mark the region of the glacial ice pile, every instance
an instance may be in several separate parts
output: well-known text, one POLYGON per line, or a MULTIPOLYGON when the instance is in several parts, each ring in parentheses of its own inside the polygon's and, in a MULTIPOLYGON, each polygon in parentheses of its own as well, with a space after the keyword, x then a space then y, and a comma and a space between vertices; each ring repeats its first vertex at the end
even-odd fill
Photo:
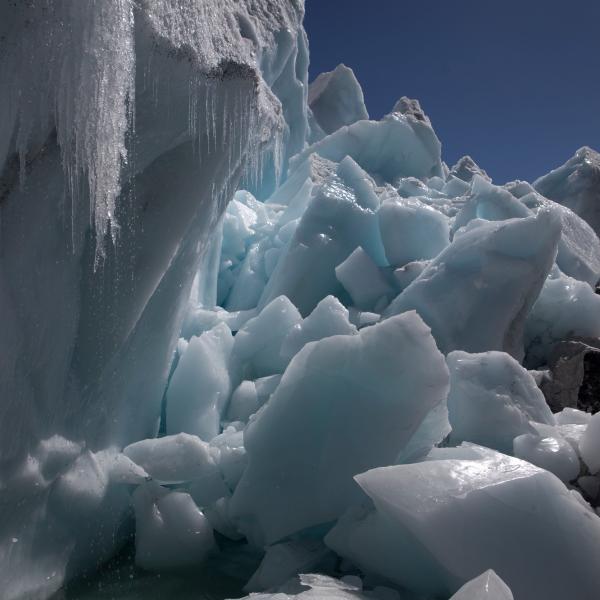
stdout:
POLYGON ((191 574, 206 568, 236 581, 237 595, 262 600, 298 597, 385 600, 596 600, 600 591, 600 420, 578 396, 600 390, 590 357, 600 352, 600 250, 598 209, 600 158, 588 148, 532 185, 518 180, 500 187, 468 156, 449 169, 430 120, 416 100, 402 97, 381 121, 369 121, 360 84, 343 64, 307 85, 308 52, 301 0, 41 1, 0 6, 0 92, 0 308, 4 317, 0 337, 0 589, 7 600, 48 598, 61 587, 89 578, 112 557, 133 556, 132 573, 191 574))

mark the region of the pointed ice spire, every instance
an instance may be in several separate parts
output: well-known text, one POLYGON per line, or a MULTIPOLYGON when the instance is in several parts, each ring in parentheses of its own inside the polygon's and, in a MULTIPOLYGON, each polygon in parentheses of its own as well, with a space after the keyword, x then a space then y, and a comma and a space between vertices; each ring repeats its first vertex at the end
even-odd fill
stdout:
POLYGON ((415 118, 416 120, 421 121, 431 126, 431 123, 429 118, 421 107, 419 102, 417 99, 413 99, 403 96, 395 104, 391 113, 400 113, 405 115, 409 115, 415 118))
POLYGON ((486 172, 480 167, 477 164, 470 156, 466 155, 459 159, 455 165, 450 169, 450 174, 466 182, 470 182, 475 175, 479 175, 488 181, 492 181, 486 172))
POLYGON ((341 63, 333 71, 321 73, 309 87, 308 100, 309 106, 317 123, 326 134, 330 134, 345 125, 349 125, 357 121, 368 119, 369 117, 364 101, 363 91, 352 70, 341 63))
POLYGON ((537 191, 544 196, 569 208, 583 219, 600 235, 600 154, 589 147, 582 147, 563 165, 536 180, 533 185, 537 191))

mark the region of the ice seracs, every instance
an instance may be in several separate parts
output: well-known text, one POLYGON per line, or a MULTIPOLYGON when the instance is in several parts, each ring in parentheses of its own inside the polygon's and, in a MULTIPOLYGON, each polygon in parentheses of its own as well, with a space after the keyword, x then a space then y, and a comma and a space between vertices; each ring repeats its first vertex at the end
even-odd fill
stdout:
POLYGON ((451 381, 447 403, 450 424, 452 428, 450 439, 455 445, 465 441, 474 442, 502 452, 511 453, 515 436, 535 432, 529 421, 534 421, 553 425, 555 421, 542 393, 529 373, 516 360, 506 353, 494 351, 477 354, 470 354, 460 351, 453 351, 447 357, 451 381))
POLYGON ((376 469, 357 476, 356 480, 372 501, 374 508, 349 511, 326 536, 326 543, 337 552, 363 567, 422 594, 448 595, 485 570, 492 568, 510 588, 516 598, 535 598, 541 596, 553 600, 568 597, 576 586, 578 599, 592 600, 597 592, 600 576, 595 566, 600 556, 600 519, 577 501, 555 476, 526 462, 487 450, 472 460, 450 458, 376 469), (561 526, 556 528, 555 517, 558 511, 561 515, 561 526))
POLYGON ((209 561, 241 579, 261 596, 401 600, 428 596, 498 600, 533 598, 595 600, 598 595, 600 470, 597 417, 583 411, 597 410, 600 298, 593 292, 600 275, 600 244, 596 232, 598 155, 589 149, 532 185, 518 180, 499 187, 467 156, 449 170, 430 120, 418 102, 403 96, 381 121, 369 121, 360 87, 350 69, 340 66, 308 86, 308 55, 301 0, 88 2, 41 0, 0 6, 0 95, 0 314, 0 396, 0 589, 7 600, 50 597, 65 581, 90 573, 108 560, 135 529, 135 561, 141 571, 198 570, 209 561))
POLYGON ((415 309, 431 328, 437 343, 442 351, 463 350, 470 352, 503 350, 520 360, 524 356, 523 338, 526 316, 534 303, 553 264, 560 235, 560 223, 550 212, 542 212, 535 216, 496 222, 480 221, 455 238, 390 305, 384 313, 388 316, 415 309), (493 320, 487 317, 494 313, 493 320))
POLYGON ((569 208, 587 222, 598 235, 600 235, 600 213, 598 209, 598 200, 600 192, 600 154, 589 147, 582 147, 563 165, 536 180, 533 185, 538 192, 544 196, 569 208))
POLYGON ((344 126, 349 125, 360 120, 365 120, 369 118, 364 102, 363 92, 352 70, 341 63, 333 71, 320 74, 310 85, 308 95, 308 105, 316 122, 324 135, 328 135, 344 126))
POLYGON ((448 378, 446 366, 428 329, 413 311, 361 330, 359 335, 338 335, 308 344, 292 359, 270 400, 255 417, 244 432, 244 444, 250 461, 232 498, 231 513, 241 530, 256 544, 269 544, 306 529, 331 524, 356 500, 358 491, 351 477, 369 468, 393 462, 409 441, 429 411, 443 401, 447 392, 448 378))

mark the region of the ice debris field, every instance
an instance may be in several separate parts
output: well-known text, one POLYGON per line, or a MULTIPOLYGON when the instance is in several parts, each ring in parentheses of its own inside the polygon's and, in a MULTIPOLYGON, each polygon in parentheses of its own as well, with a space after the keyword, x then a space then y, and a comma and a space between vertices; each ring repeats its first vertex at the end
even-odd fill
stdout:
MULTIPOLYGON (((190 577, 203 567, 253 600, 597 600, 600 596, 600 393, 600 296, 594 292, 600 276, 600 155, 588 148, 533 184, 518 180, 498 187, 469 156, 448 168, 430 121, 417 101, 402 97, 381 121, 369 120, 359 83, 343 64, 294 96, 306 80, 306 50, 298 20, 270 38, 268 16, 237 16, 244 43, 271 44, 260 61, 260 79, 223 97, 214 81, 187 107, 200 121, 185 125, 199 140, 193 160, 202 161, 222 150, 223 160, 210 169, 247 170, 236 190, 211 188, 218 201, 209 229, 195 230, 192 247, 200 261, 181 262, 178 254, 161 267, 185 293, 179 320, 147 302, 173 331, 164 380, 151 378, 163 367, 144 359, 149 337, 120 339, 110 384, 82 385, 82 403, 53 434, 33 434, 25 455, 10 456, 0 482, 2 505, 0 567, 6 599, 45 598, 69 581, 89 575, 125 544, 135 565, 130 572, 190 577), (141 364, 140 382, 149 378, 159 393, 147 425, 126 429, 112 411, 86 412, 94 399, 126 394, 125 374, 138 373, 135 359, 122 373, 115 366, 129 352, 141 364), (112 443, 84 441, 94 422, 102 423, 112 443), (172 263, 191 274, 186 288, 172 263), (227 101, 240 123, 228 126, 227 101), (14 532, 13 513, 27 525, 14 532), (253 89, 259 104, 243 100, 253 89)), ((91 196, 104 198, 89 208, 105 246, 90 246, 88 268, 110 263, 111 219, 118 193, 119 127, 128 128, 123 108, 104 104, 101 125, 111 130, 112 155, 87 142, 73 160, 100 160, 91 196)), ((131 595, 95 584, 93 590, 56 598, 184 598, 172 589, 131 595)), ((160 1, 145 24, 173 40, 178 26, 160 1)), ((120 40, 133 23, 107 11, 97 21, 120 40)), ((126 45, 123 79, 110 84, 131 96, 132 47, 126 45)), ((215 65, 224 44, 191 49, 215 65)), ((164 133, 160 152, 173 152, 178 136, 164 133)), ((121 278, 119 304, 128 306, 127 278, 121 278)), ((91 382, 93 367, 79 367, 79 381, 91 382)), ((164 230, 177 230, 180 222, 167 218, 164 230)), ((138 184, 140 198, 156 184, 138 184)), ((153 241, 140 237, 150 259, 153 241)), ((226 43, 243 43, 223 29, 226 43)), ((129 331, 146 322, 136 314, 129 331)), ((186 17, 211 21, 203 11, 186 17)), ((201 586, 187 597, 204 597, 201 586)), ((124 311, 116 331, 130 318, 124 311)))

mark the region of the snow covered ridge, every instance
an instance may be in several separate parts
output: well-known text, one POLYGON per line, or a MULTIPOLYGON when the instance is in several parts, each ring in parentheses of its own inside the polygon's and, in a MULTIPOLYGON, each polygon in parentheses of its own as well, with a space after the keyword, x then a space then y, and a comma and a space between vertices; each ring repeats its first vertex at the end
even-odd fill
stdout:
POLYGON ((92 573, 129 541, 137 569, 165 574, 185 568, 189 574, 218 561, 236 575, 229 548, 239 548, 254 565, 254 574, 239 584, 257 600, 274 597, 477 600, 596 599, 600 588, 600 415, 581 410, 596 388, 590 365, 600 346, 600 243, 593 218, 600 158, 584 148, 564 166, 535 182, 496 186, 469 156, 448 169, 429 119, 417 101, 402 97, 382 121, 369 121, 357 78, 343 65, 319 78, 309 94, 301 3, 260 0, 211 2, 42 1, 0 8, 5 47, 0 64, 12 86, 2 89, 2 139, 7 152, 0 205, 0 306, 6 326, 0 331, 0 507, 0 588, 7 599, 47 598, 65 583, 92 573), (25 175, 19 186, 19 151, 25 175))

